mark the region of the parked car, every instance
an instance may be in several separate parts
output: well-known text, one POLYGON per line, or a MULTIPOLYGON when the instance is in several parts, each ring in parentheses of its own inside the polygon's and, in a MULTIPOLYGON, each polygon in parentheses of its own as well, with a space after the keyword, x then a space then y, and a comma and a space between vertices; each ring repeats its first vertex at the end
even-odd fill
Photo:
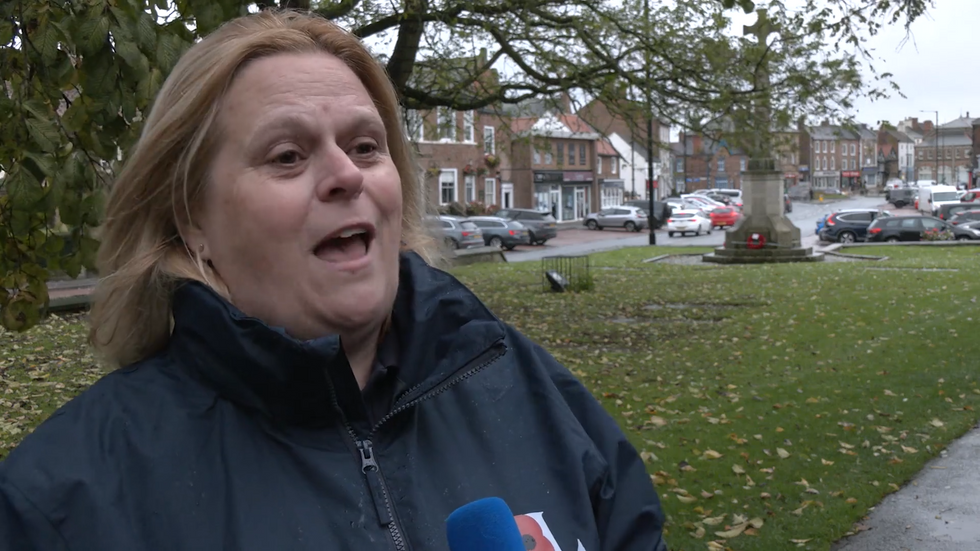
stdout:
POLYGON ((709 213, 710 220, 713 228, 721 228, 733 226, 741 217, 741 213, 735 207, 725 207, 727 208, 717 209, 709 213))
POLYGON ((949 223, 955 226, 957 225, 980 221, 980 208, 975 207, 972 209, 962 210, 956 211, 952 217, 947 219, 949 223))
POLYGON ((726 205, 711 199, 703 195, 691 194, 681 195, 681 199, 688 203, 692 203, 697 205, 698 209, 708 212, 717 208, 724 208, 726 205))
POLYGON ((980 205, 969 203, 944 203, 939 208, 937 217, 943 220, 948 221, 955 217, 958 213, 973 210, 980 208, 980 205))
POLYGON ((688 233, 692 233, 697 236, 703 233, 711 234, 712 222, 708 215, 703 210, 697 209, 674 211, 667 222, 667 226, 668 236, 672 238, 675 233, 680 233, 682 237, 688 233))
MULTIPOLYGON (((844 209, 825 215, 816 221, 815 234, 819 235, 822 229, 826 226, 826 222, 829 217, 835 214, 846 213, 863 212, 878 213, 879 209, 844 209)), ((876 214, 872 214, 872 218, 874 218, 876 214)), ((881 212, 887 212, 886 210, 881 212)))
POLYGON ((473 223, 462 217, 446 215, 442 215, 437 217, 429 217, 428 222, 440 232, 446 246, 452 249, 463 249, 484 246, 484 241, 482 231, 473 223))
MULTIPOLYGON (((667 202, 658 201, 654 201, 654 211, 650 217, 650 220, 653 225, 654 229, 660 229, 665 223, 674 207, 667 202)), ((627 201, 623 205, 635 207, 642 209, 649 214, 649 201, 640 199, 627 201)))
POLYGON ((868 229, 868 242, 913 242, 922 240, 926 231, 949 231, 953 233, 954 239, 963 241, 980 239, 980 231, 965 225, 954 226, 931 216, 897 216, 876 219, 868 229))
POLYGON ((489 246, 511 250, 518 245, 530 245, 530 239, 528 229, 519 221, 489 216, 475 216, 469 218, 469 221, 476 225, 482 232, 485 244, 489 246))
POLYGON ((608 227, 616 227, 623 228, 628 231, 639 231, 648 226, 649 221, 646 211, 640 208, 623 205, 623 206, 614 207, 603 209, 596 213, 591 213, 584 219, 583 224, 592 230, 601 230, 608 227))
POLYGON ((960 197, 960 201, 966 203, 976 202, 980 202, 980 190, 975 189, 973 190, 968 190, 964 195, 960 197))
POLYGON ((833 213, 827 218, 824 226, 819 230, 818 235, 822 241, 848 243, 867 240, 868 229, 872 222, 879 218, 886 218, 891 216, 891 212, 871 209, 856 210, 856 209, 833 213))
POLYGON ((497 211, 494 216, 511 220, 515 220, 519 222, 527 228, 529 235, 530 244, 535 245, 544 245, 548 240, 557 236, 557 224, 555 219, 550 212, 544 212, 527 209, 510 208, 497 211))
POLYGON ((918 190, 914 188, 904 187, 900 187, 898 188, 891 188, 886 191, 886 201, 898 208, 902 208, 908 205, 913 205, 918 194, 918 190))
POLYGON ((789 213, 792 212, 793 208, 792 202, 788 194, 784 194, 784 199, 785 213, 789 213))

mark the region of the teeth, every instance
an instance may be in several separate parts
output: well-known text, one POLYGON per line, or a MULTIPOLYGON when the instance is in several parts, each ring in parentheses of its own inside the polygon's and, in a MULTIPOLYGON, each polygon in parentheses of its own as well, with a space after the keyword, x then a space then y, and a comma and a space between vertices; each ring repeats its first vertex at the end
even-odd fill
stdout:
POLYGON ((349 238, 356 235, 365 234, 366 232, 365 230, 357 228, 345 230, 340 234, 339 238, 349 238))

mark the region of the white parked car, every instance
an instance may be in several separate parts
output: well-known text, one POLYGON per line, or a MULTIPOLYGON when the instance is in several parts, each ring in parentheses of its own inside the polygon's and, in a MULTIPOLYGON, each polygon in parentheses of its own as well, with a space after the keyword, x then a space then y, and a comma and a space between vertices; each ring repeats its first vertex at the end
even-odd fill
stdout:
POLYGON ((709 211, 721 208, 726 208, 727 205, 713 200, 702 195, 689 194, 691 195, 682 195, 681 198, 688 203, 694 203, 702 210, 709 211))
POLYGON ((668 236, 673 237, 675 233, 679 233, 683 236, 688 233, 692 233, 697 236, 703 233, 711 234, 712 224, 709 216, 702 210, 691 210, 675 210, 671 215, 667 222, 667 226, 668 236))

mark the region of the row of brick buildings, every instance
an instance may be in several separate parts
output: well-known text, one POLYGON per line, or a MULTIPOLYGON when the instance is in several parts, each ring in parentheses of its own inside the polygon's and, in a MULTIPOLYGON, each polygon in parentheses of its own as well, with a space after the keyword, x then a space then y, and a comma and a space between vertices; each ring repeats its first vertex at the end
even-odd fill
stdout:
MULTIPOLYGON (((646 198, 646 178, 637 183, 636 150, 626 154, 613 143, 613 139, 637 150, 642 149, 637 139, 619 134, 626 122, 595 104, 572 114, 569 101, 566 97, 558 102, 531 102, 501 110, 492 108, 461 112, 441 108, 430 111, 405 111, 404 116, 407 132, 416 147, 423 179, 427 185, 429 209, 447 210, 475 203, 484 206, 530 208, 552 212, 559 221, 579 220, 597 209, 621 204, 631 197, 646 198), (588 123, 584 111, 592 114, 588 123)), ((669 137, 669 129, 662 130, 658 121, 656 131, 669 137)), ((654 166, 663 164, 657 159, 654 166)))
MULTIPOLYGON (((542 101, 504 108, 459 112, 442 109, 425 112, 405 112, 407 132, 416 146, 431 209, 465 208, 466 204, 551 211, 559 221, 581 220, 590 212, 635 198, 646 199, 649 191, 645 125, 631 125, 620 109, 614 111, 596 101, 572 113, 567 96, 558 102, 542 101)), ((813 126, 799 125, 774 132, 775 155, 787 189, 798 186, 830 192, 880 186, 891 180, 935 180, 941 183, 975 185, 980 144, 980 120, 966 115, 938 127, 914 118, 872 129, 865 125, 842 126, 823 123, 813 126)), ((710 135, 681 133, 671 144, 668 124, 654 121, 653 192, 657 198, 709 188, 739 188, 748 161, 745 152, 727 142, 723 131, 710 135)))

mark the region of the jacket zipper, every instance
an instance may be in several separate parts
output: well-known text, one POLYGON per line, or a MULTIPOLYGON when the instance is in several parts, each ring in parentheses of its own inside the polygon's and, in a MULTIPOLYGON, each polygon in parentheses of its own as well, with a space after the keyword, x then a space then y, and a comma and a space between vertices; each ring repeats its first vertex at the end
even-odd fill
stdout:
MULTIPOLYGON (((388 529, 396 551, 407 551, 407 544, 395 520, 395 516, 384 479, 374 455, 373 445, 370 439, 380 426, 395 416, 426 400, 439 395, 459 383, 478 373, 502 357, 506 351, 506 347, 501 340, 493 345, 463 367, 458 374, 431 390, 396 408, 383 417, 372 429, 368 439, 361 439, 346 418, 342 415, 344 426, 359 452, 362 472, 365 476, 380 524, 388 529)), ((334 407, 341 412, 336 394, 331 384, 331 394, 334 407)))

